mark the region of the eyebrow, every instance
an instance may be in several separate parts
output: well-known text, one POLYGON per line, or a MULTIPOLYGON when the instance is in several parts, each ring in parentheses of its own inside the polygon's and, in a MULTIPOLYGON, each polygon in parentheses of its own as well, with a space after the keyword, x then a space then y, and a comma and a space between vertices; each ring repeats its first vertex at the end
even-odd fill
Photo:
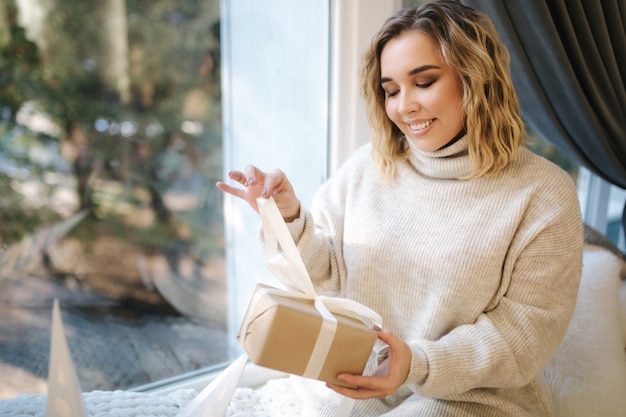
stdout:
MULTIPOLYGON (((441 67, 434 65, 427 64, 413 69, 413 70, 409 71, 407 75, 412 76, 424 71, 432 69, 440 69, 441 67)), ((379 83, 383 84, 387 82, 393 81, 392 79, 387 77, 382 77, 379 83)))

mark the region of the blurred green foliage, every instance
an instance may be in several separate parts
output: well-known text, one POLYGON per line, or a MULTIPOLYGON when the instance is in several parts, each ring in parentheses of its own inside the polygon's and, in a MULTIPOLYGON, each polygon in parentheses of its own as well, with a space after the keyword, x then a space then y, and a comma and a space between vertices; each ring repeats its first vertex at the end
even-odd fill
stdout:
POLYGON ((533 131, 530 127, 526 126, 527 135, 526 142, 526 146, 533 152, 543 156, 565 170, 575 182, 578 178, 579 164, 576 163, 555 147, 533 131))
POLYGON ((64 216, 54 208, 61 191, 71 189, 76 195, 75 211, 87 209, 93 214, 71 233, 85 242, 103 232, 123 237, 150 250, 170 251, 182 241, 201 257, 221 253, 223 242, 222 197, 213 184, 221 176, 222 164, 219 53, 219 1, 126 0, 124 12, 115 14, 110 8, 111 2, 52 1, 38 39, 21 25, 16 0, 3 0, 0 5, 7 10, 10 38, 0 49, 0 241, 5 246, 64 216), (147 212, 153 213, 152 220, 132 224, 128 219, 147 212), (111 43, 122 41, 124 55, 111 57, 111 43), (178 194, 193 201, 189 205, 171 204, 178 194), (118 33, 109 27, 126 28, 127 36, 121 40, 118 33), (39 190, 36 195, 23 192, 26 188, 39 190), (43 119, 48 129, 40 130, 40 123, 43 119), (111 72, 123 81, 111 80, 111 72))

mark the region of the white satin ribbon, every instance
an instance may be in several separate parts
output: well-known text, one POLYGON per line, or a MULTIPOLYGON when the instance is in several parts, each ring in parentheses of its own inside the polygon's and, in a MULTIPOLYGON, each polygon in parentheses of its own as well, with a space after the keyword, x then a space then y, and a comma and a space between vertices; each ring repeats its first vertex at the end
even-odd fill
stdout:
MULTIPOLYGON (((322 329, 318 335, 316 343, 305 372, 303 376, 315 378, 320 373, 336 332, 337 321, 330 312, 347 316, 363 321, 364 319, 382 327, 382 317, 370 308, 353 300, 321 296, 317 295, 305 265, 273 198, 257 198, 257 204, 261 217, 265 242, 264 253, 267 267, 284 285, 301 291, 304 297, 314 299, 316 307, 324 319, 322 329), (278 243, 283 252, 278 252, 278 243)), ((348 417, 355 403, 354 399, 343 396, 333 417, 348 417)))
POLYGON ((305 294, 311 299, 320 299, 332 313, 345 315, 358 319, 367 319, 375 324, 382 325, 382 319, 380 315, 368 307, 353 300, 343 298, 319 296, 316 293, 305 265, 277 206, 273 198, 257 198, 257 204, 261 218, 265 241, 264 252, 267 268, 287 287, 294 288, 305 294), (278 243, 283 252, 278 252, 278 243))
POLYGON ((288 287, 294 288, 303 293, 309 295, 312 299, 316 297, 316 293, 305 265, 294 242, 275 202, 273 197, 266 198, 258 197, 257 204, 262 223, 265 243, 264 246, 264 254, 267 267, 282 283, 288 287), (279 252, 279 243, 283 253, 279 252))
POLYGON ((337 320, 333 315, 326 307, 321 300, 317 299, 315 301, 315 307, 322 316, 322 326, 319 332, 315 345, 303 374, 304 377, 317 378, 321 372, 336 333, 337 327, 337 320))

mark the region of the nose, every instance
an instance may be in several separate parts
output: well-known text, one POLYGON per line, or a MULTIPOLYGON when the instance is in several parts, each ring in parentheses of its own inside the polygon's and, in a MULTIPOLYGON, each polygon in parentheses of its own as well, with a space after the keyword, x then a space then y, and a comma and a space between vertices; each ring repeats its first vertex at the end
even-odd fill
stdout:
POLYGON ((415 93, 410 90, 405 90, 400 93, 398 104, 398 112, 403 115, 407 115, 418 110, 419 108, 419 103, 415 93))

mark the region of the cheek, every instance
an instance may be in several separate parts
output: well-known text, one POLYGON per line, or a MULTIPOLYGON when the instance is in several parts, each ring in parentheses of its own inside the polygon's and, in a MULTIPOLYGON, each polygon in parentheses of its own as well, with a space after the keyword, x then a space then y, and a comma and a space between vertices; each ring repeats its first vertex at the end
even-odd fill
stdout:
POLYGON ((439 92, 436 102, 439 110, 445 113, 454 118, 458 117, 462 117, 463 109, 463 100, 462 95, 457 89, 459 88, 451 87, 447 89, 439 92))
POLYGON ((395 106, 394 106, 392 101, 386 101, 385 104, 385 112, 387 116, 392 122, 396 123, 397 118, 398 114, 395 106))
POLYGON ((463 98, 462 93, 457 90, 450 96, 452 97, 450 101, 454 105, 450 105, 450 111, 452 115, 456 118, 459 124, 463 125, 466 117, 465 112, 463 105, 463 98))

